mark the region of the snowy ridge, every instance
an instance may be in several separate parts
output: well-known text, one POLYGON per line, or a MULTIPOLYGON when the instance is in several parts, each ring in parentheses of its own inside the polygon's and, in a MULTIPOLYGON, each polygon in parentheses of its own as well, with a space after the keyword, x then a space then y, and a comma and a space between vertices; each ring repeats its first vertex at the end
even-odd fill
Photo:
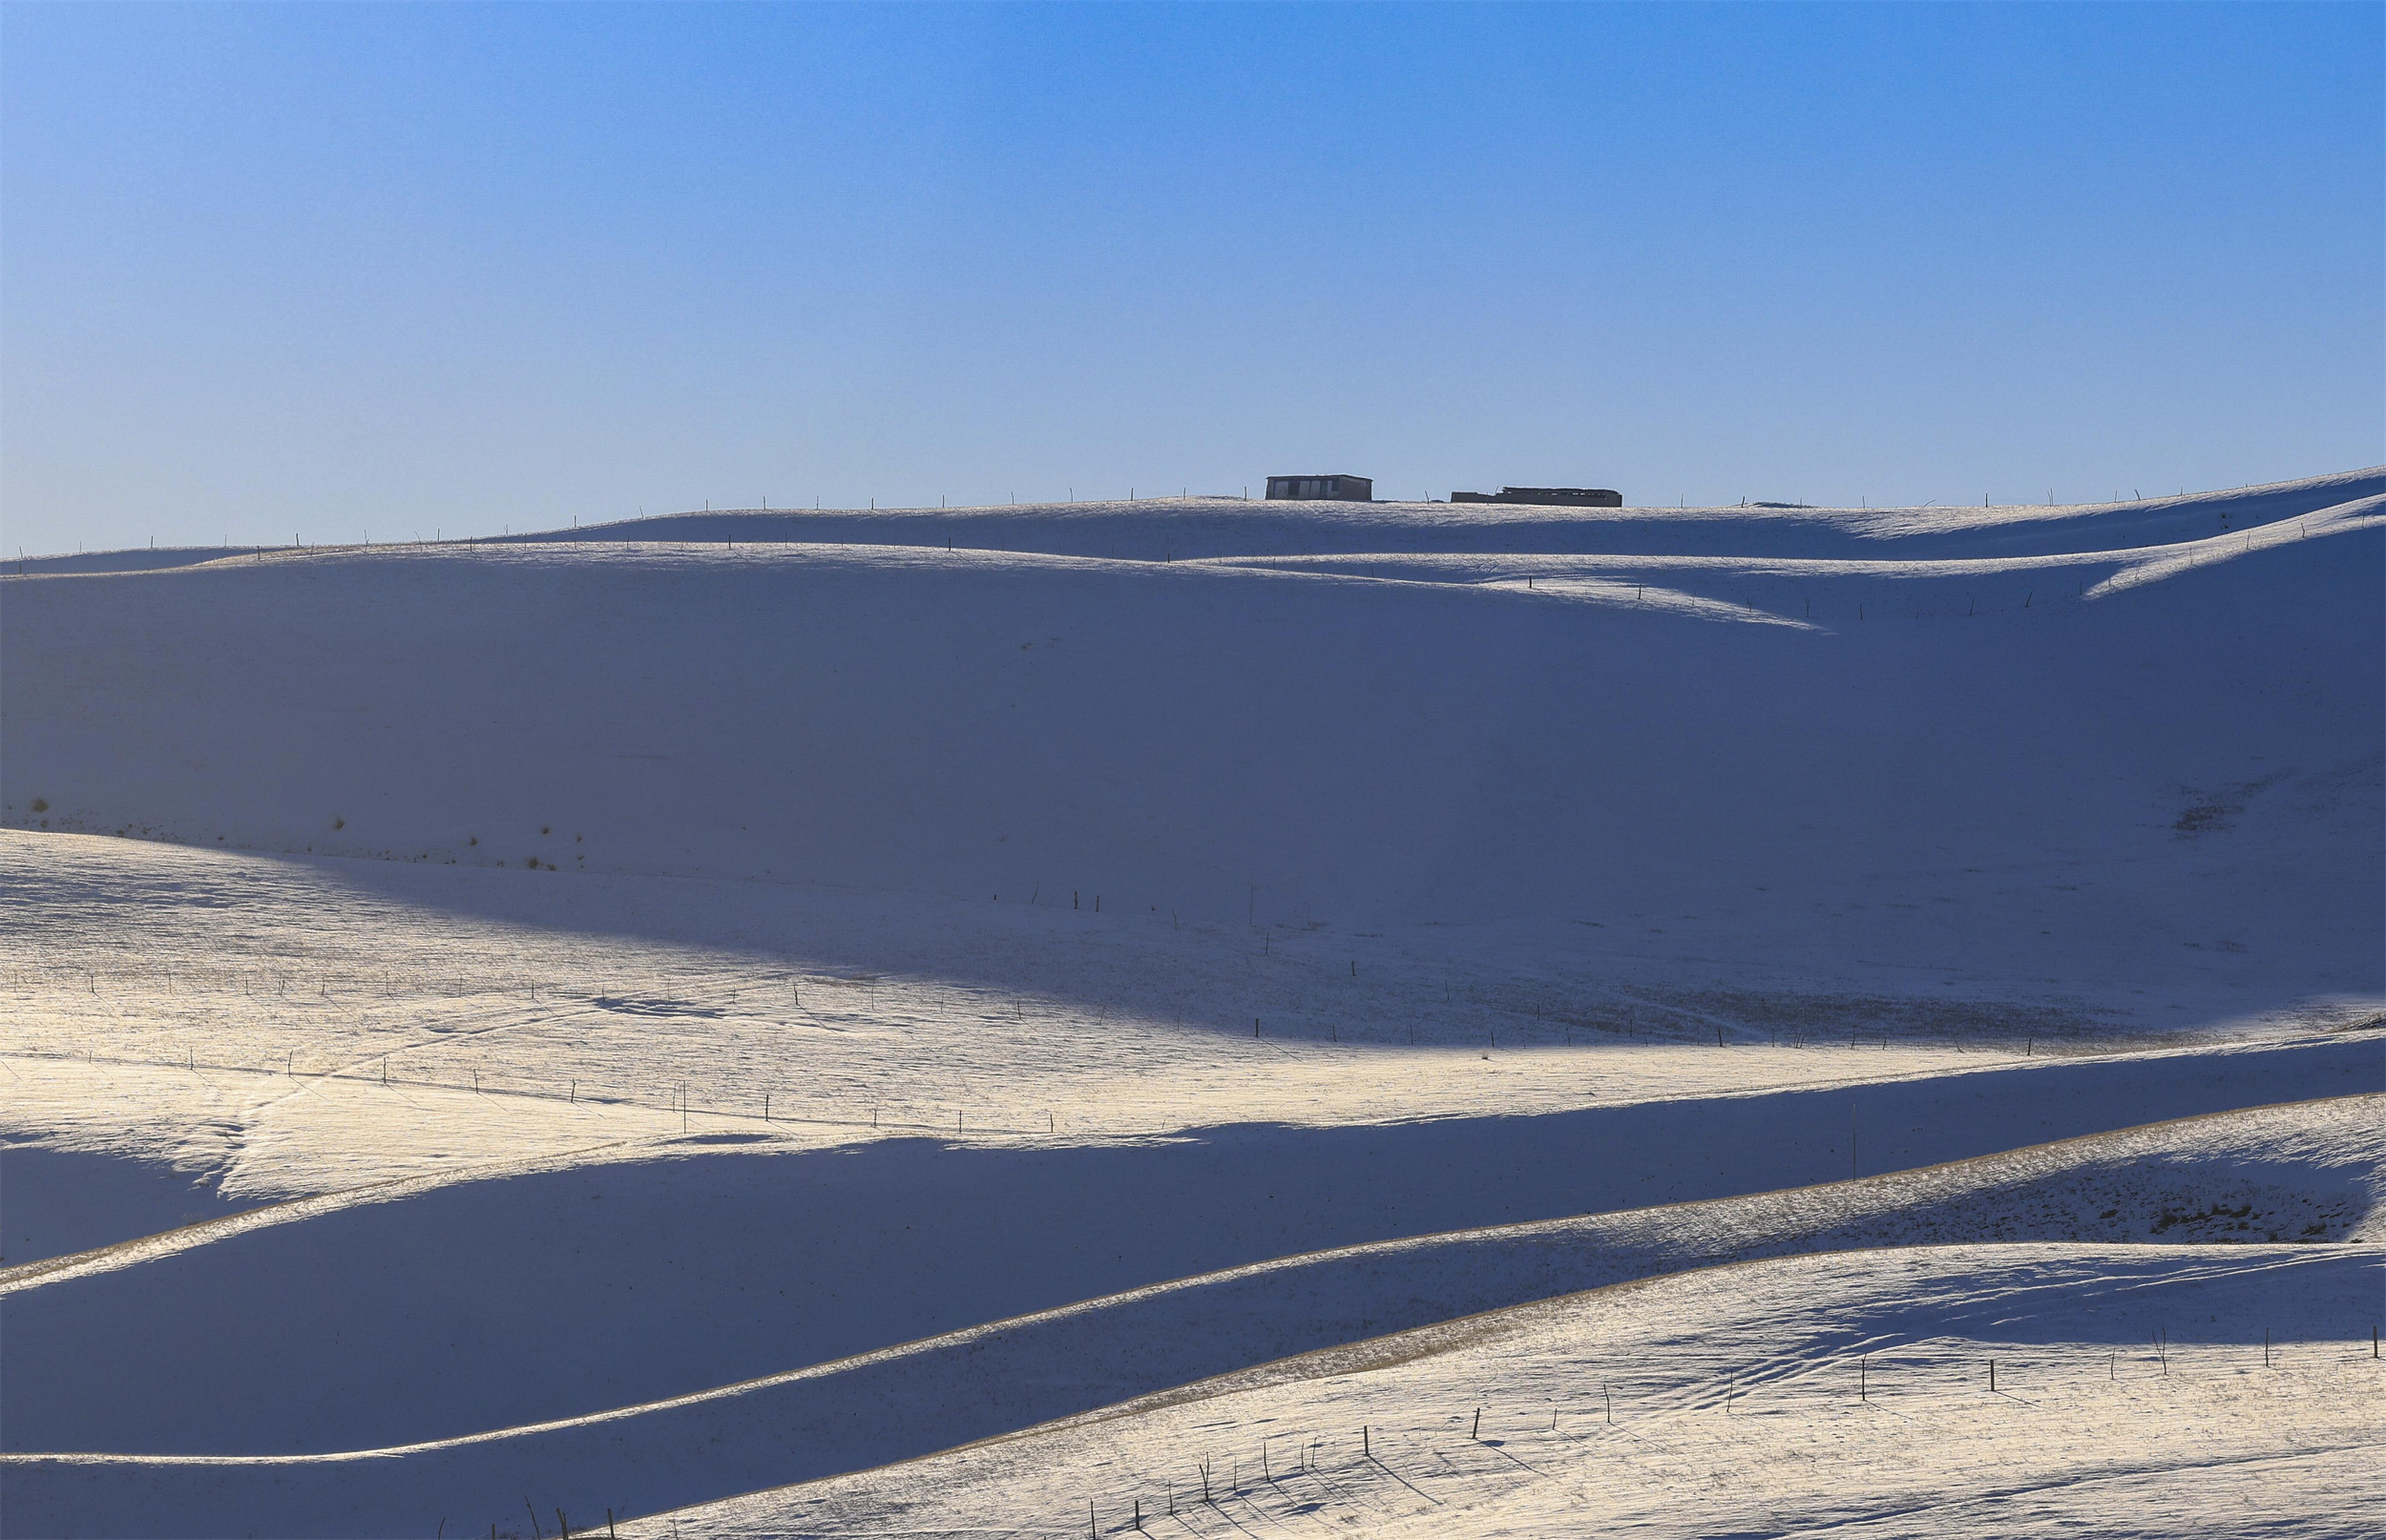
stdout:
POLYGON ((2386 520, 2386 495, 2328 506, 2272 524, 2194 534, 2173 542, 2067 552, 1974 556, 1818 558, 1675 554, 1463 553, 1278 556, 1224 559, 1221 564, 1274 571, 1371 577, 1387 581, 1465 583, 1562 597, 1595 595, 1605 602, 1653 606, 1692 593, 1722 599, 1727 607, 1712 618, 1803 623, 1821 618, 1840 628, 1860 622, 1854 609, 1867 595, 1880 600, 1875 618, 1889 621, 1921 607, 1923 618, 1961 611, 1966 617, 2091 598, 2292 542, 2376 530, 2386 520))
MULTIPOLYGON (((829 510, 707 510, 446 542, 452 546, 555 542, 841 544, 1002 551, 1141 561, 1333 552, 1511 551, 1555 553, 1918 555, 2102 551, 2194 539, 2271 524, 2386 492, 2386 467, 2246 488, 2101 504, 1758 510, 1748 506, 1604 510, 1423 503, 1253 502, 1235 497, 1173 497, 946 509, 829 510)), ((40 555, 7 563, 9 574, 131 572, 306 550, 349 550, 329 547, 216 547, 40 555)), ((387 546, 421 545, 417 531, 387 546)))

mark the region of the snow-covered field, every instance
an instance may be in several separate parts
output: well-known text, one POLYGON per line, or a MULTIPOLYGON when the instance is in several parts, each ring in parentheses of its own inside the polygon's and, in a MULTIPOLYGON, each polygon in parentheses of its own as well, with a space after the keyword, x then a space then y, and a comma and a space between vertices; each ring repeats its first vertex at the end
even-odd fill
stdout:
POLYGON ((2378 1496, 2386 934, 2386 470, 2095 509, 1574 510, 1175 501, 996 510, 690 515, 468 544, 31 559, 1 587, 0 1527, 12 1534, 555 1533, 1199 1533, 2250 1532, 2348 1532, 2378 1496))

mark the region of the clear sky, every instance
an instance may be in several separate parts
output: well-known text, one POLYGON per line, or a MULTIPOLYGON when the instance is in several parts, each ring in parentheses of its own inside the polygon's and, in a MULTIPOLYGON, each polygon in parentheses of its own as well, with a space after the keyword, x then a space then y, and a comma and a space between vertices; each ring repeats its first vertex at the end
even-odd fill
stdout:
POLYGON ((1359 6, 8 5, 0 24, 0 534, 31 552, 147 543, 408 538, 713 505, 914 505, 1253 489, 1270 470, 1371 473, 1387 498, 1520 483, 1611 486, 1635 503, 2066 501, 2286 478, 2386 461, 2386 9, 2376 5, 1359 6))

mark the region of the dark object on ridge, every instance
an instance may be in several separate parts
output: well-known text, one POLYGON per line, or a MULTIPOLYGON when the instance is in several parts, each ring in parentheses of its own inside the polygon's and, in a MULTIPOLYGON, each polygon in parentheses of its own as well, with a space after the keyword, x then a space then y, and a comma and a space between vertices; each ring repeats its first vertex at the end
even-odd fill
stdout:
POLYGON ((1749 505, 1756 508, 1784 510, 1810 509, 1815 506, 1800 503, 1767 501, 1757 501, 1749 505))
POLYGON ((1620 491, 1599 489, 1505 487, 1496 494, 1453 491, 1450 500, 1454 503, 1494 503, 1619 508, 1622 506, 1620 491))
POLYGON ((1372 501, 1371 478, 1346 474, 1267 476, 1265 496, 1269 500, 1314 500, 1372 501))

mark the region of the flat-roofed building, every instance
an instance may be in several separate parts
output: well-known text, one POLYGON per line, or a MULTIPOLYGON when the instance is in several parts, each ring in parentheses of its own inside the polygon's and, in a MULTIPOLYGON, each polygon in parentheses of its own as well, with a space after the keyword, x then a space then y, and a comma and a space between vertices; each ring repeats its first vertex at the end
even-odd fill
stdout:
POLYGON ((1272 475, 1266 478, 1266 497, 1270 500, 1320 500, 1372 501, 1371 478, 1346 474, 1272 475))
POLYGON ((1622 507, 1621 494, 1611 489, 1527 488, 1506 487, 1498 494, 1460 491, 1452 491, 1452 503, 1496 503, 1587 507, 1622 507))

